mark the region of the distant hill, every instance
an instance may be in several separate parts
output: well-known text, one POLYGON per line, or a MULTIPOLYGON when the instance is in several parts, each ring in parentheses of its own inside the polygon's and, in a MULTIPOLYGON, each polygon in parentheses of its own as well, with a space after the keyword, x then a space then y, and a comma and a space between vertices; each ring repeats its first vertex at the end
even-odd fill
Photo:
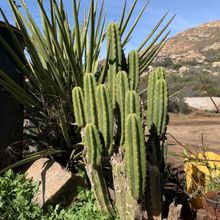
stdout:
MULTIPOLYGON (((202 97, 210 95, 216 97, 220 97, 220 21, 216 21, 203 24, 193 28, 188 29, 170 38, 155 60, 142 76, 140 87, 141 92, 146 87, 147 81, 147 73, 157 66, 164 66, 166 69, 169 88, 169 94, 172 95, 178 93, 170 100, 178 103, 173 107, 178 107, 180 111, 184 112, 185 105, 184 101, 186 97, 202 97), (208 94, 204 88, 204 85, 207 88, 208 94), (203 80, 204 84, 201 84, 201 79, 203 80)), ((147 94, 143 94, 141 98, 145 100, 147 94)))
POLYGON ((159 55, 160 58, 164 57, 171 58, 173 63, 201 63, 219 61, 220 63, 220 21, 216 21, 214 22, 206 23, 193 28, 188 29, 183 32, 179 33, 175 36, 169 39, 167 43, 159 55))
POLYGON ((183 88, 185 90, 180 94, 185 97, 202 96, 207 96, 207 94, 204 90, 204 87, 200 80, 200 76, 203 79, 210 95, 220 97, 220 21, 216 21, 200 25, 196 27, 188 29, 182 32, 177 34, 169 39, 157 58, 149 69, 153 68, 156 66, 166 66, 170 89, 170 93, 172 94, 183 88))

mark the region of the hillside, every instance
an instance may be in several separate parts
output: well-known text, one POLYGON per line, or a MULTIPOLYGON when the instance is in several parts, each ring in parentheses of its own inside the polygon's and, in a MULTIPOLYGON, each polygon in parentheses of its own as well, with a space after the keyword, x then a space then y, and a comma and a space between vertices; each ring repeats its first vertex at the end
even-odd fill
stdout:
POLYGON ((182 32, 171 38, 169 40, 163 49, 160 54, 160 58, 169 58, 175 63, 202 63, 218 61, 220 62, 220 21, 216 21, 214 22, 207 23, 196 27, 185 30, 187 31, 182 32))
POLYGON ((149 67, 149 70, 157 66, 162 66, 166 67, 170 90, 170 95, 181 89, 183 89, 181 93, 178 95, 179 99, 183 99, 185 97, 208 96, 201 81, 201 77, 204 82, 210 95, 220 97, 220 21, 214 21, 216 22, 211 22, 192 28, 186 30, 169 39, 167 43, 162 50, 153 65, 149 67))

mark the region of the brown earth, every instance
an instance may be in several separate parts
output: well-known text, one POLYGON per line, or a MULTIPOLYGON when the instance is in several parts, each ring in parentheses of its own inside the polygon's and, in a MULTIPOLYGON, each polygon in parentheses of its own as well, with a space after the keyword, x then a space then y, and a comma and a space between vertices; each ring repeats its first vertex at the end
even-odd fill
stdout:
POLYGON ((188 115, 174 114, 169 114, 169 124, 167 132, 168 142, 168 158, 176 159, 178 160, 183 157, 183 150, 185 146, 194 152, 199 152, 202 145, 207 146, 208 150, 220 153, 220 114, 212 114, 200 113, 196 112, 198 113, 193 113, 188 115))

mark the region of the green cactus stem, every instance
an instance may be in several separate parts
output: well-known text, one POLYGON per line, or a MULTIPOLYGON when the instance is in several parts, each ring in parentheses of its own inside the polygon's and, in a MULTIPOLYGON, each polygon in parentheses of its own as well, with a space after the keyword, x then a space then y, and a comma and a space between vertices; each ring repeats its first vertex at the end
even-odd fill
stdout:
POLYGON ((131 90, 126 93, 125 104, 125 115, 131 114, 132 113, 136 113, 139 118, 140 116, 140 98, 136 91, 132 90, 131 90))
POLYGON ((102 165, 101 167, 102 157, 103 151, 100 139, 99 132, 96 127, 96 126, 91 123, 90 123, 86 125, 85 130, 84 143, 86 147, 87 151, 86 156, 86 167, 87 173, 90 179, 91 184, 97 201, 100 208, 101 209, 105 211, 110 213, 111 215, 115 215, 115 212, 112 207, 110 200, 106 183, 102 173, 102 165))
POLYGON ((154 123, 156 127, 157 131, 157 135, 160 136, 165 133, 166 129, 167 119, 168 98, 167 83, 164 79, 159 79, 156 84, 156 90, 155 97, 156 95, 155 101, 154 110, 156 114, 154 114, 154 123))
POLYGON ((137 200, 141 199, 144 193, 146 176, 146 160, 144 144, 144 137, 142 127, 140 122, 140 118, 135 114, 130 114, 126 117, 125 128, 125 160, 127 176, 129 189, 131 190, 131 195, 137 200))
POLYGON ((96 88, 97 86, 94 74, 90 73, 86 73, 84 77, 84 87, 85 105, 85 113, 86 123, 92 123, 97 126, 98 123, 97 116, 96 97, 95 99, 96 88))
POLYGON ((139 89, 139 76, 140 72, 139 57, 138 52, 135 50, 134 50, 130 52, 128 56, 129 75, 129 79, 130 89, 133 90, 137 91, 138 93, 139 89))
POLYGON ((123 59, 122 53, 121 38, 119 28, 117 23, 113 22, 108 25, 107 32, 107 36, 109 47, 109 52, 108 71, 107 76, 110 92, 112 101, 112 105, 114 109, 115 107, 115 85, 116 75, 122 68, 122 57, 123 59))
POLYGON ((96 93, 97 106, 98 114, 98 127, 100 132, 102 133, 106 148, 108 151, 110 155, 112 150, 113 134, 113 116, 111 103, 110 98, 109 91, 106 86, 107 85, 101 84, 97 86, 96 93))
POLYGON ((85 126, 85 118, 84 107, 85 109, 84 104, 84 99, 83 92, 81 87, 74 87, 74 89, 72 91, 72 96, 73 104, 74 114, 77 126, 81 127, 85 126))
POLYGON ((120 140, 120 144, 123 145, 124 141, 124 134, 125 116, 125 98, 126 94, 129 89, 128 76, 126 72, 124 71, 119 71, 116 77, 116 99, 119 109, 120 113, 119 124, 120 122, 119 126, 120 140))
POLYGON ((148 82, 147 107, 147 126, 150 132, 153 133, 157 133, 158 137, 164 134, 166 129, 167 119, 168 97, 168 89, 167 82, 165 79, 165 73, 163 68, 158 68, 156 69, 150 73, 148 82))

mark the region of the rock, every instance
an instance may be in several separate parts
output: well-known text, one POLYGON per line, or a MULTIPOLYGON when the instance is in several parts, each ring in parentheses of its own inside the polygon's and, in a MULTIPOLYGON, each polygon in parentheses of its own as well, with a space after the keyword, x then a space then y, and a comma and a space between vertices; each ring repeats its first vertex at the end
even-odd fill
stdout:
POLYGON ((212 75, 215 76, 219 76, 219 72, 213 72, 212 75))
MULTIPOLYGON (((205 111, 217 112, 216 111, 216 109, 214 105, 210 99, 209 97, 187 97, 186 99, 185 97, 185 102, 189 107, 200 110, 205 111)), ((214 101, 218 108, 219 110, 220 108, 220 97, 212 97, 212 98, 214 101)))
POLYGON ((213 68, 218 67, 220 67, 220 62, 216 62, 218 61, 214 62, 213 61, 212 66, 213 68))
POLYGON ((202 72, 207 73, 212 73, 212 71, 208 69, 203 69, 202 72))
POLYGON ((43 158, 34 162, 26 171, 27 178, 31 179, 35 182, 39 182, 39 189, 36 195, 34 196, 33 201, 43 207, 49 204, 56 204, 60 202, 65 202, 65 206, 71 203, 76 194, 76 190, 77 186, 84 186, 82 177, 76 175, 72 175, 72 174, 61 167, 57 162, 44 158, 43 158))
POLYGON ((182 206, 183 205, 179 204, 176 206, 174 202, 172 203, 171 203, 169 207, 169 211, 167 220, 180 220, 181 218, 181 212, 182 206))
POLYGON ((209 214, 208 213, 205 209, 200 209, 197 211, 196 218, 198 220, 209 220, 210 218, 209 214))
POLYGON ((173 69, 168 69, 167 72, 169 74, 174 74, 178 73, 178 71, 173 69))
POLYGON ((180 74, 187 73, 189 72, 189 68, 185 66, 183 66, 179 68, 179 72, 180 74))

